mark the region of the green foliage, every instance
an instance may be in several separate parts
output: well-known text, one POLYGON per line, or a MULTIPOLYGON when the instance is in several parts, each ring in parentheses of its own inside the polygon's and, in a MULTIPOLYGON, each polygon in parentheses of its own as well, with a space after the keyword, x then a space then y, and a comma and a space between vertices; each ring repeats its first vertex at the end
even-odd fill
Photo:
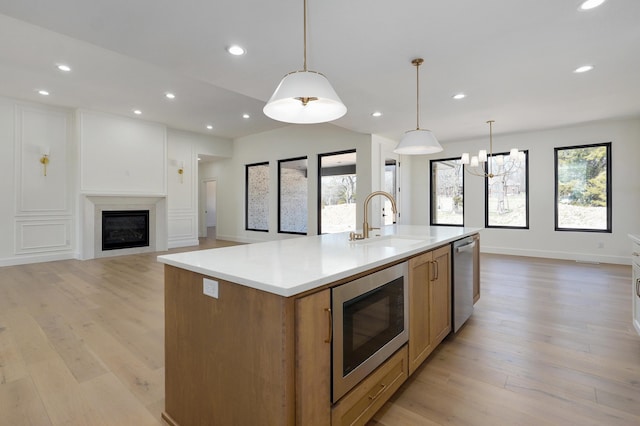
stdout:
POLYGON ((595 147, 564 149, 558 151, 558 190, 560 203, 582 206, 606 206, 607 172, 607 150, 605 146, 595 146, 595 147))

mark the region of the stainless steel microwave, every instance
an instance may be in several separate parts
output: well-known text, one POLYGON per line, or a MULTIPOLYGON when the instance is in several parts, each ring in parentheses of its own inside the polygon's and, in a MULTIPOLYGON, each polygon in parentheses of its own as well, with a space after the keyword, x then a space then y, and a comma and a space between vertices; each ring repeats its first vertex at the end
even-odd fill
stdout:
POLYGON ((408 263, 403 262, 336 287, 332 289, 333 336, 332 349, 332 401, 336 402, 351 389, 380 365, 404 344, 408 341, 408 263))

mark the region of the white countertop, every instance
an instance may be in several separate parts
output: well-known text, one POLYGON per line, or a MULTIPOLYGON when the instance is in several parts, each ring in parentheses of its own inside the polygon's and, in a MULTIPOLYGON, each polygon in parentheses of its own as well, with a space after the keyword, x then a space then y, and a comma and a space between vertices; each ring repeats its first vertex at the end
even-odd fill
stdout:
POLYGON ((287 297, 295 295, 388 263, 405 258, 479 232, 482 228, 402 225, 392 225, 372 232, 369 239, 352 242, 348 241, 348 233, 330 234, 292 238, 282 240, 164 255, 158 257, 157 261, 194 272, 287 297))

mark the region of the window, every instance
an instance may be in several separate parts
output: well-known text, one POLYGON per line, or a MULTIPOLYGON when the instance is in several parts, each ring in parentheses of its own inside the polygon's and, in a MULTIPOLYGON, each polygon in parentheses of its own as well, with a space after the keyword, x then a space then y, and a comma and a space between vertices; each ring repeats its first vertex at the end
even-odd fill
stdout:
POLYGON ((459 158, 451 158, 453 159, 433 160, 430 161, 431 174, 431 225, 450 225, 463 226, 464 222, 464 184, 463 167, 459 158))
POLYGON ((611 195, 611 142, 600 144, 555 148, 555 230, 562 231, 612 232, 611 195))
MULTIPOLYGON (((384 184, 383 190, 392 195, 398 205, 397 182, 397 161, 394 159, 385 159, 384 184)), ((394 223, 394 214, 391 207, 391 202, 385 197, 381 197, 383 204, 382 211, 383 221, 383 225, 390 225, 394 223)))
POLYGON ((529 229, 528 180, 528 151, 520 151, 518 158, 513 159, 508 153, 495 154, 488 159, 491 163, 491 169, 496 176, 485 179, 485 226, 489 228, 518 228, 529 229))
POLYGON ((246 165, 245 210, 245 229, 248 230, 268 232, 269 208, 269 162, 259 163, 246 165))
POLYGON ((278 180, 279 184, 278 201, 278 232, 282 233, 303 234, 307 234, 308 208, 308 191, 307 182, 308 162, 307 157, 301 157, 292 159, 282 160, 278 160, 278 180))
POLYGON ((319 185, 318 194, 319 199, 318 206, 318 234, 355 231, 356 225, 356 150, 339 152, 318 155, 318 169, 319 177, 318 181, 319 185))

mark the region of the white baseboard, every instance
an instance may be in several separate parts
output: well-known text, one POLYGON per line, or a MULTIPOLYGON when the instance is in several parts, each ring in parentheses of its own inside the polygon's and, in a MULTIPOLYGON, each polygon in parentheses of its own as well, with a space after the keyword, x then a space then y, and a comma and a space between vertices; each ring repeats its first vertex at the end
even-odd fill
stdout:
POLYGON ((577 262, 598 263, 618 264, 625 265, 631 265, 631 260, 629 256, 592 255, 592 254, 557 251, 538 250, 532 249, 518 249, 512 248, 496 247, 481 245, 481 253, 522 256, 544 258, 566 260, 572 260, 577 262))
POLYGON ((7 258, 0 258, 0 267, 9 266, 47 262, 64 260, 77 259, 77 253, 69 252, 64 253, 47 254, 29 255, 23 255, 7 258))
POLYGON ((199 241, 196 237, 196 239, 186 239, 169 241, 168 244, 168 249, 178 248, 183 247, 197 246, 199 245, 199 241))

